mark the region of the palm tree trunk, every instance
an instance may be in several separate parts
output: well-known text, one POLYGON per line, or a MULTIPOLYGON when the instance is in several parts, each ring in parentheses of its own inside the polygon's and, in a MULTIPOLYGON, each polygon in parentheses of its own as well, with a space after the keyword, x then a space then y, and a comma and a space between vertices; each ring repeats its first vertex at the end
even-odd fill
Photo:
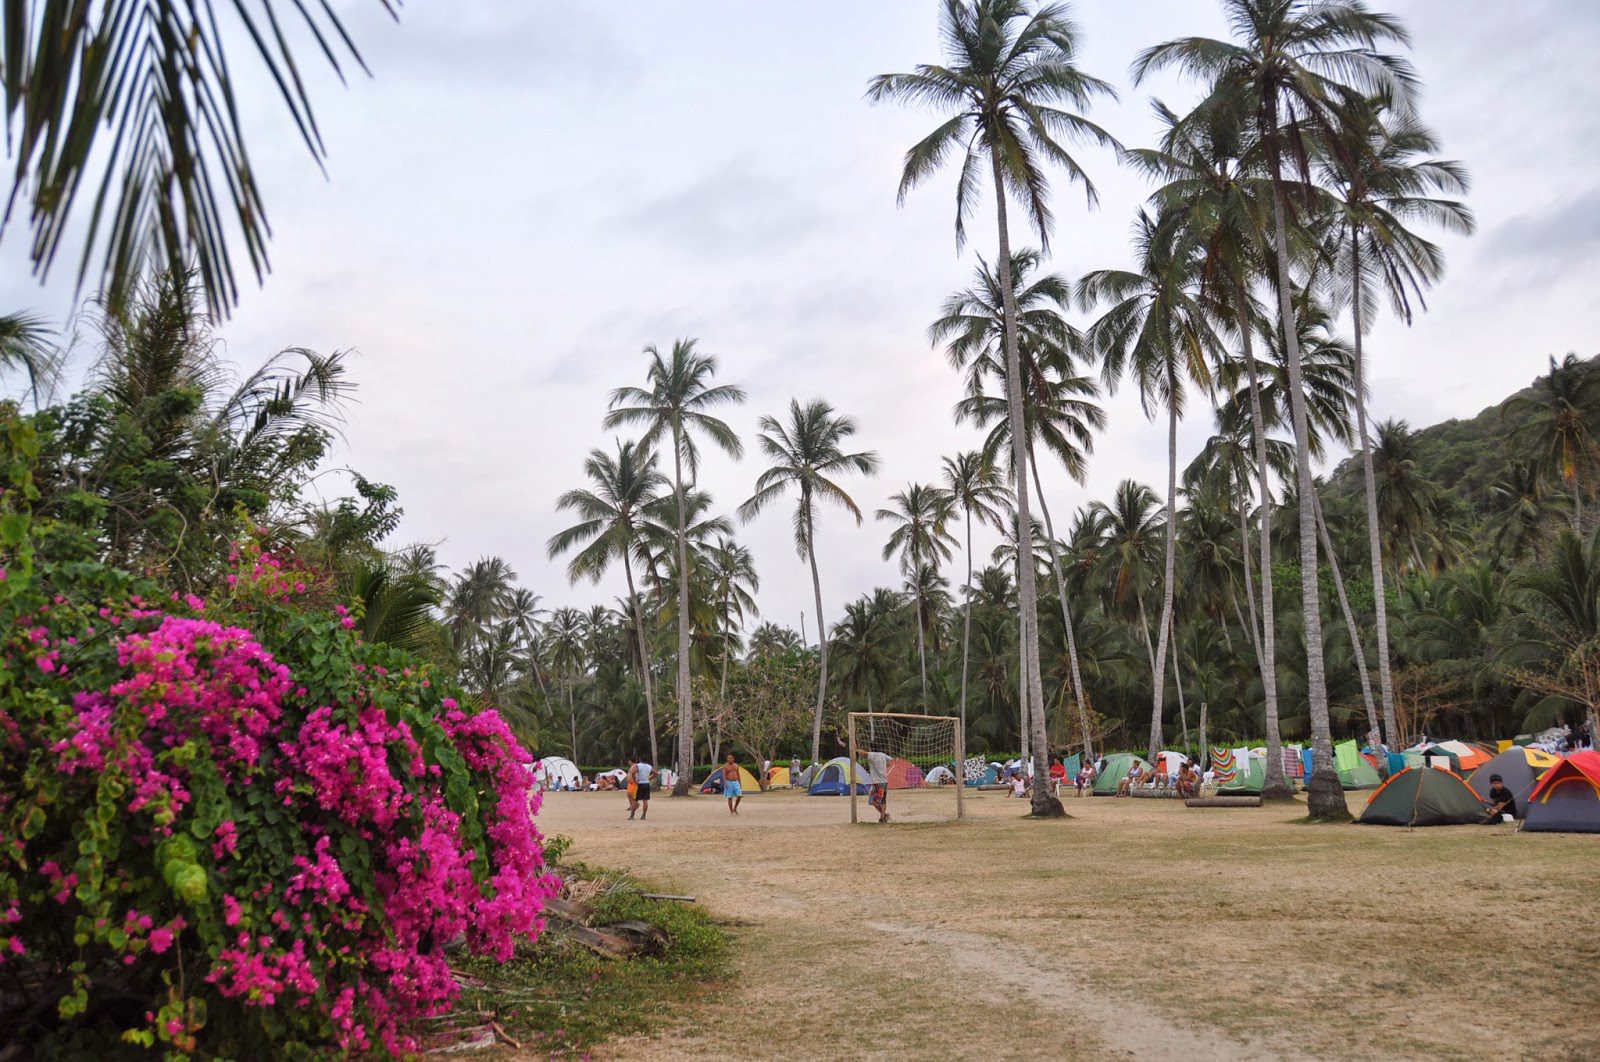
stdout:
POLYGON ((1263 686, 1267 757, 1262 795, 1264 799, 1292 799, 1292 791, 1283 772, 1282 746, 1277 697, 1275 612, 1271 554, 1272 504, 1265 424, 1261 406, 1259 374, 1253 353, 1253 337, 1246 292, 1240 284, 1240 327, 1247 370, 1260 499, 1259 568, 1261 591, 1261 639, 1258 649, 1258 660, 1263 686))
POLYGON ((1343 617, 1346 624, 1357 669, 1369 730, 1375 735, 1374 740, 1381 741, 1380 722, 1373 695, 1364 647, 1354 614, 1349 604, 1345 585, 1337 559, 1334 552, 1320 499, 1314 492, 1315 514, 1323 552, 1329 563, 1343 617))
MULTIPOLYGON (((1236 494, 1237 501, 1236 505, 1241 541, 1241 560, 1244 573, 1245 586, 1249 617, 1248 635, 1259 660, 1262 649, 1259 623, 1257 615, 1255 584, 1252 560, 1250 555, 1251 543, 1247 515, 1244 503, 1244 494, 1236 494)), ((1240 486, 1243 491, 1248 492, 1248 483, 1242 481, 1240 486)))
POLYGON ((1376 481, 1372 449, 1368 431, 1364 368, 1362 304, 1364 294, 1358 243, 1353 230, 1351 234, 1352 274, 1355 289, 1352 301, 1354 324, 1354 373, 1355 409, 1363 471, 1369 551, 1374 593, 1375 622, 1384 741, 1391 748, 1399 748, 1395 710, 1388 631, 1387 606, 1376 493, 1376 481))
POLYGON ((672 796, 688 796, 693 756, 693 726, 689 647, 690 635, 690 600, 686 529, 686 502, 682 471, 682 449, 681 426, 674 420, 674 451, 677 521, 677 550, 679 575, 677 692, 679 729, 677 773, 672 796))
POLYGON ((1152 763, 1160 749, 1163 734, 1162 725, 1164 698, 1165 665, 1173 611, 1176 546, 1176 479, 1178 414, 1175 376, 1169 373, 1167 402, 1169 415, 1168 450, 1169 463, 1166 505, 1166 525, 1162 607, 1158 624, 1157 648, 1154 660, 1152 709, 1148 758, 1152 763))
POLYGON ((1169 642, 1173 672, 1173 677, 1180 713, 1180 720, 1183 745, 1186 750, 1189 746, 1189 733, 1187 725, 1186 706, 1175 629, 1171 635, 1169 642))
POLYGON ((1333 760, 1331 733, 1324 668, 1320 592, 1318 582, 1316 521, 1307 418, 1297 324, 1292 304, 1293 295, 1286 228, 1286 196, 1275 158, 1270 161, 1273 190, 1274 235, 1279 314, 1287 362, 1289 399, 1294 430, 1299 508, 1299 536, 1307 689, 1313 750, 1313 772, 1308 784, 1308 811, 1313 818, 1348 819, 1348 810, 1333 760))
POLYGON ((918 587, 915 596, 917 640, 921 679, 921 709, 923 714, 928 714, 927 681, 926 655, 923 625, 923 605, 920 587, 918 587))
POLYGON ((972 555, 972 512, 969 506, 966 511, 966 559, 967 565, 965 601, 963 611, 962 663, 960 706, 960 724, 964 747, 967 730, 968 683, 971 607, 973 594, 972 585, 973 566, 972 555))
POLYGON ((1200 755, 1198 759, 1202 775, 1209 767, 1208 722, 1208 702, 1203 700, 1200 707, 1199 727, 1200 755))
POLYGON ((647 711, 647 723, 649 731, 652 764, 660 764, 654 712, 654 699, 649 656, 649 649, 642 609, 631 571, 631 564, 625 551, 623 551, 623 564, 632 608, 634 612, 637 634, 640 644, 641 672, 647 711))
POLYGON ((1086 701, 1082 682, 1073 621, 1065 586, 1065 569, 1058 548, 1058 542, 1053 529, 1053 523, 1043 490, 1032 440, 1028 444, 1030 468, 1051 549, 1052 561, 1055 567, 1057 593, 1065 632, 1074 697, 1077 703, 1086 756, 1092 757, 1086 701))
POLYGON ((1019 637, 1023 651, 1025 692, 1023 714, 1031 741, 1035 783, 1032 788, 1032 815, 1065 815, 1064 807, 1048 790, 1048 746, 1045 732, 1038 641, 1036 573, 1033 562, 1033 534, 1025 472, 1027 462, 1023 399, 1007 215, 1006 188, 997 153, 989 152, 996 203, 999 263, 1003 305, 1008 417, 1012 446, 1019 559, 1019 637))
POLYGON ((579 756, 577 723, 570 681, 566 686, 567 700, 569 712, 569 720, 573 760, 576 764, 582 762, 579 756))
POLYGON ((819 763, 820 739, 827 683, 828 644, 815 548, 813 519, 809 487, 802 486, 803 519, 806 531, 806 544, 812 579, 819 637, 819 685, 814 718, 811 748, 811 763, 819 763))

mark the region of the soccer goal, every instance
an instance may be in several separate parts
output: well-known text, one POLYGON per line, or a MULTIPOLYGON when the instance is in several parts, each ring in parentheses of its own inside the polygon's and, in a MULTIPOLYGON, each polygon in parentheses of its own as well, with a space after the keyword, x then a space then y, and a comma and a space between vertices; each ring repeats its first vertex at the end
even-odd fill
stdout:
MULTIPOLYGON (((913 803, 918 818, 947 816, 953 807, 956 818, 964 818, 964 741, 958 717, 889 713, 853 712, 848 714, 848 737, 851 763, 866 768, 866 776, 849 785, 851 822, 858 821, 858 790, 880 780, 892 795, 900 791, 918 791, 913 803), (943 800, 953 789, 953 799, 943 800)), ((890 800, 891 815, 895 804, 890 800)))

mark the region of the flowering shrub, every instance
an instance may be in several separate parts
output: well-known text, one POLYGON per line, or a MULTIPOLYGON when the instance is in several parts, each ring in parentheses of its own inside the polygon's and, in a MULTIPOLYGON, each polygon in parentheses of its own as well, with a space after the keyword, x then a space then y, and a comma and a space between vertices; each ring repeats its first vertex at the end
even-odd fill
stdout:
POLYGON ((478 953, 509 957, 516 939, 539 933, 541 905, 556 885, 544 868, 525 753, 495 711, 469 712, 407 656, 359 642, 347 611, 323 607, 328 590, 252 545, 239 555, 225 594, 211 601, 169 593, 160 599, 132 576, 90 563, 36 564, 0 583, 0 974, 33 987, 26 1028, 0 1026, 0 1040, 22 1037, 88 1052, 111 1037, 181 1053, 259 1055, 269 1040, 278 1056, 332 1044, 352 1052, 409 1050, 408 1021, 448 1009, 457 993, 444 954, 455 941, 478 953))

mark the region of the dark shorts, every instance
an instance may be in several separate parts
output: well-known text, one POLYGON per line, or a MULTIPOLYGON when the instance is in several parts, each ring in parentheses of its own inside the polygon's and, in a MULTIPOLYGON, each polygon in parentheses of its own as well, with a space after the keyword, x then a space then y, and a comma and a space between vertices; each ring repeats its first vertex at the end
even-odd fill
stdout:
POLYGON ((636 799, 642 802, 649 802, 651 794, 651 784, 647 782, 642 782, 637 785, 636 799))

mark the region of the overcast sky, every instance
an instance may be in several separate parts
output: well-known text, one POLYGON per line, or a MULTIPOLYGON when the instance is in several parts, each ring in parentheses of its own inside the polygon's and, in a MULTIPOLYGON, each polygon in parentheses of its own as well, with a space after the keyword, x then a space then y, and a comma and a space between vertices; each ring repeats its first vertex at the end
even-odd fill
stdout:
MULTIPOLYGON (((968 282, 977 252, 993 256, 993 214, 985 206, 965 256, 954 249, 951 180, 929 185, 895 208, 902 152, 935 124, 931 115, 864 102, 867 78, 938 58, 935 0, 625 0, 580 4, 525 0, 410 0, 395 24, 370 0, 340 3, 375 75, 342 88, 328 76, 313 78, 318 115, 330 152, 326 180, 311 163, 267 90, 249 94, 245 116, 273 227, 273 273, 223 329, 231 358, 250 366, 286 345, 353 349, 359 391, 341 461, 398 489, 407 517, 394 542, 433 541, 452 567, 498 553, 548 605, 610 602, 622 580, 571 587, 543 544, 569 520, 553 506, 560 492, 581 484, 584 454, 612 440, 599 426, 611 387, 644 383, 642 346, 691 335, 751 397, 727 418, 753 444, 756 418, 818 395, 859 420, 859 444, 882 455, 881 476, 852 486, 868 524, 828 511, 818 535, 829 622, 848 598, 900 577, 878 556, 886 531, 869 514, 909 481, 936 479, 940 456, 975 444, 975 434, 950 423, 961 382, 924 338, 941 298, 968 282)), ((1368 342, 1373 413, 1421 425, 1473 413, 1529 382, 1551 353, 1595 354, 1600 333, 1600 87, 1600 5, 1552 0, 1394 0, 1415 38, 1414 60, 1428 86, 1422 109, 1450 156, 1471 168, 1478 236, 1443 238, 1450 270, 1414 328, 1381 321, 1368 342)), ((1079 0, 1084 68, 1116 84, 1122 98, 1091 115, 1130 147, 1153 141, 1152 94, 1183 110, 1195 90, 1171 79, 1133 89, 1126 70, 1138 49, 1175 35, 1222 33, 1220 15, 1203 0, 1079 0)), ((1128 263, 1128 223, 1150 188, 1097 148, 1078 156, 1100 189, 1100 209, 1088 213, 1081 190, 1056 181, 1053 269, 1069 276, 1128 263)), ((1110 419, 1084 486, 1051 474, 1046 487, 1058 521, 1130 475, 1156 485, 1164 476, 1164 433, 1125 391, 1106 401, 1110 419)), ((809 576, 794 550, 787 506, 739 531, 757 555, 764 617, 794 627, 811 604, 809 576)), ((61 319, 73 303, 69 268, 41 289, 28 275, 21 229, 0 244, 0 309, 33 308, 61 319)), ((717 456, 707 458, 701 481, 728 513, 748 495, 760 461, 717 456)), ((1211 428, 1196 405, 1179 445, 1191 455, 1211 428)))

